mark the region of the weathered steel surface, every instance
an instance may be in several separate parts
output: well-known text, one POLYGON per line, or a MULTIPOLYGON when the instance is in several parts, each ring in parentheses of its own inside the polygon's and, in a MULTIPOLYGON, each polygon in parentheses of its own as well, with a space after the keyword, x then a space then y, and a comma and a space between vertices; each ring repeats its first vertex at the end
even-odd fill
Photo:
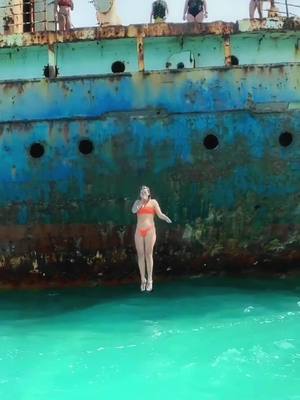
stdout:
POLYGON ((251 19, 246 19, 239 21, 238 22, 238 30, 241 32, 247 32, 263 30, 278 30, 283 29, 284 25, 290 23, 295 20, 291 20, 287 19, 286 22, 283 18, 279 17, 274 17, 276 18, 271 18, 260 20, 261 19, 257 19, 249 20, 251 19))
MULTIPOLYGON (((7 81, 44 79, 45 67, 51 66, 53 71, 57 70, 59 78, 79 77, 83 79, 90 75, 105 75, 112 74, 114 63, 122 64, 125 73, 147 72, 168 70, 214 68, 238 63, 240 65, 270 65, 270 60, 275 64, 300 63, 300 31, 278 32, 257 31, 259 32, 248 32, 231 35, 223 35, 151 37, 144 37, 143 32, 136 38, 98 40, 58 43, 50 45, 42 45, 22 47, 0 48, 0 81, 7 81)), ((51 74, 52 79, 56 74, 51 74)))
POLYGON ((62 42, 66 43, 69 42, 113 39, 136 38, 140 36, 147 37, 189 36, 195 36, 211 34, 215 35, 230 34, 238 31, 236 23, 215 22, 206 24, 160 24, 140 25, 118 26, 113 26, 75 29, 68 32, 55 32, 47 31, 34 33, 6 35, 0 35, 0 47, 10 47, 15 46, 20 47, 38 45, 47 45, 62 42))
POLYGON ((202 24, 195 24, 189 23, 181 24, 177 23, 121 26, 112 26, 74 29, 69 32, 59 32, 46 30, 33 33, 22 33, 0 35, 0 48, 22 47, 31 46, 51 45, 57 43, 69 43, 81 41, 106 40, 145 37, 145 38, 158 37, 179 37, 215 35, 224 35, 237 34, 242 32, 265 31, 271 31, 284 32, 288 29, 296 31, 300 31, 300 25, 298 19, 271 19, 260 20, 244 20, 234 23, 220 22, 222 21, 202 24))
POLYGON ((148 184, 174 223, 171 227, 158 223, 158 244, 156 248, 156 271, 161 274, 194 273, 222 270, 228 265, 248 271, 258 265, 273 261, 289 263, 299 259, 300 223, 299 197, 300 179, 299 159, 300 103, 299 64, 293 64, 144 73, 51 80, 0 83, 0 155, 1 159, 0 180, 0 279, 4 281, 25 280, 98 279, 102 280, 127 279, 136 275, 133 239, 135 219, 129 211, 140 184, 148 184), (89 156, 79 153, 78 146, 81 139, 90 139, 95 150, 89 156), (41 143, 46 151, 40 159, 34 159, 28 154, 32 143, 41 143), (284 148, 279 142, 279 137, 284 131, 292 134, 292 142, 284 148), (209 135, 214 135, 220 144, 211 151, 205 147, 209 135))
MULTIPOLYGON (((23 129, 31 133, 30 121, 38 121, 64 119, 70 122, 75 119, 98 118, 106 119, 110 117, 121 121, 129 117, 139 119, 141 114, 155 119, 157 115, 165 116, 169 113, 213 113, 249 110, 255 112, 287 111, 291 108, 298 108, 300 100, 299 92, 300 86, 298 75, 300 71, 300 65, 284 65, 255 66, 226 68, 213 68, 200 70, 178 71, 169 71, 89 77, 51 80, 7 82, 0 85, 1 109, 0 122, 23 122, 23 129)), ((22 124, 18 129, 22 129, 22 124)))

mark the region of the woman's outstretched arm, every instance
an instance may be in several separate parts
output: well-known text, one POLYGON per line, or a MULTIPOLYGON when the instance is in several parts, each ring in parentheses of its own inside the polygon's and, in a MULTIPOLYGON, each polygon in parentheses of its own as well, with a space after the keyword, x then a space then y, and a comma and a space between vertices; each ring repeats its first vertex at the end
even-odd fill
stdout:
POLYGON ((167 216, 164 214, 163 214, 157 201, 155 200, 153 200, 154 207, 156 212, 156 215, 162 220, 163 220, 168 223, 172 223, 171 219, 167 216))

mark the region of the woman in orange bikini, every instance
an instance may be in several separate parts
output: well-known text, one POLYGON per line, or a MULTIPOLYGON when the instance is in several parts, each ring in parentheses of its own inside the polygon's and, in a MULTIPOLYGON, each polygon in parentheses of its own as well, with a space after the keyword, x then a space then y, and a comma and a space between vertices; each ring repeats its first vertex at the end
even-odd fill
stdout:
POLYGON ((140 191, 140 200, 136 200, 132 207, 132 212, 137 215, 137 226, 135 236, 135 241, 138 257, 138 262, 141 279, 141 291, 152 291, 153 281, 152 282, 153 264, 153 250, 156 240, 156 232, 154 222, 155 215, 168 223, 172 222, 166 215, 162 213, 159 205, 157 201, 151 198, 150 189, 143 185, 140 191), (147 268, 147 280, 146 277, 146 266, 147 268))

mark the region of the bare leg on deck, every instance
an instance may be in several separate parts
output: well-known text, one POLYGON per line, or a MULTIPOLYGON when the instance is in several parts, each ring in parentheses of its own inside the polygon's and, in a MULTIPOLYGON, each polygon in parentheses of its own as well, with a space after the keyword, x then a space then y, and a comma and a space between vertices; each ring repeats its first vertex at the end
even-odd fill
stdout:
POLYGON ((257 9, 259 16, 260 19, 262 19, 262 8, 261 1, 259 0, 251 0, 249 6, 249 13, 250 19, 254 19, 256 17, 254 17, 256 9, 257 9))

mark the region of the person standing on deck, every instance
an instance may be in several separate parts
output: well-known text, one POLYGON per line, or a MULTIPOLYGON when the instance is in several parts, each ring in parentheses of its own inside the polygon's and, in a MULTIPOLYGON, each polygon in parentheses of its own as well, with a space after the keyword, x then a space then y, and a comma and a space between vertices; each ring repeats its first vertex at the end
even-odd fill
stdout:
POLYGON ((166 19, 168 12, 168 7, 166 1, 162 0, 157 0, 152 3, 152 8, 150 18, 150 23, 152 23, 153 18, 154 20, 155 23, 164 22, 166 19))
POLYGON ((280 16, 280 12, 278 7, 276 7, 275 2, 275 0, 270 0, 270 7, 268 11, 268 17, 271 18, 276 18, 280 16))
POLYGON ((55 7, 56 11, 58 6, 58 17, 59 31, 70 31, 71 27, 71 11, 73 11, 74 7, 73 1, 71 0, 56 0, 55 3, 55 7))
POLYGON ((261 19, 263 18, 262 11, 262 1, 260 0, 251 0, 249 6, 249 15, 250 19, 254 19, 255 11, 257 10, 259 17, 259 19, 261 19))
POLYGON ((168 223, 172 222, 169 217, 163 214, 157 201, 151 198, 150 190, 147 186, 142 186, 140 192, 140 199, 135 201, 132 207, 132 213, 137 214, 137 225, 135 235, 135 242, 138 258, 138 263, 141 280, 141 291, 146 291, 151 292, 153 285, 153 251, 156 240, 156 233, 154 221, 155 215, 168 223), (147 280, 146 277, 146 269, 147 271, 147 280))
POLYGON ((98 23, 100 26, 121 25, 121 21, 117 13, 117 5, 116 0, 93 0, 93 3, 96 10, 96 16, 98 23))
POLYGON ((202 23, 204 18, 207 18, 208 14, 207 13, 207 4, 206 0, 186 0, 184 8, 183 19, 183 20, 187 20, 189 22, 195 22, 202 23))

